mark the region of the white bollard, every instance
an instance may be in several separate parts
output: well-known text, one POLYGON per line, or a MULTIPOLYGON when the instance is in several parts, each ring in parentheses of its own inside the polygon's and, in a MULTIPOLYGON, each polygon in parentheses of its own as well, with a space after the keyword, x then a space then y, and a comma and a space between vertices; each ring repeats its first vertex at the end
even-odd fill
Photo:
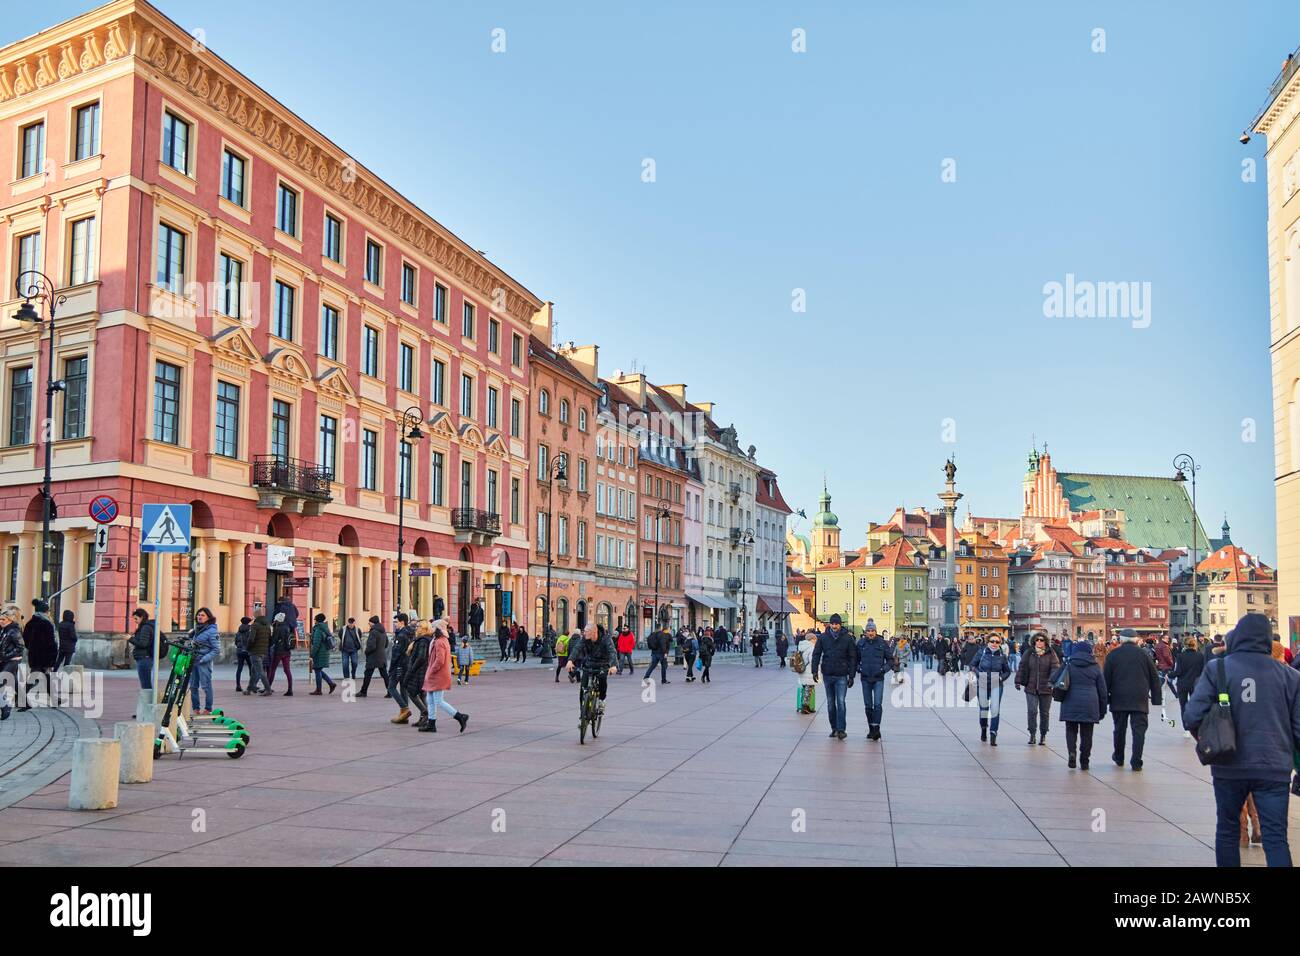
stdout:
POLYGON ((138 692, 136 708, 135 711, 136 719, 140 721, 148 720, 153 712, 154 700, 153 698, 154 690, 150 689, 140 689, 138 692))
POLYGON ((73 810, 96 810, 115 808, 118 802, 119 772, 121 761, 121 742, 115 739, 84 738, 74 741, 69 807, 73 810))
POLYGON ((121 758, 119 781, 126 784, 147 783, 152 780, 154 759, 153 755, 155 735, 153 722, 117 722, 114 726, 114 738, 121 742, 121 758))

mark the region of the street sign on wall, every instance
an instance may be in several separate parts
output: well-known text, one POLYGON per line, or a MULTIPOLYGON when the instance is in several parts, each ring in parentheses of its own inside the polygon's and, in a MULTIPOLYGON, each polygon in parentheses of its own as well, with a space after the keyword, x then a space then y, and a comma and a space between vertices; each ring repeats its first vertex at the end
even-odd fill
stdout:
POLYGON ((191 549, 190 539, 191 525, 191 506, 187 504, 144 504, 142 512, 142 535, 140 551, 144 553, 188 553, 191 549))

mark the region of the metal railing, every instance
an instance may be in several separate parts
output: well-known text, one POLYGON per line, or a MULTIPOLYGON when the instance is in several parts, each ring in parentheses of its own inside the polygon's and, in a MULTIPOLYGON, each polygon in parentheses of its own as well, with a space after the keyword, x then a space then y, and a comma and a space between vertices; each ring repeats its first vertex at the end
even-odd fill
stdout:
POLYGON ((733 546, 740 543, 742 531, 739 527, 732 527, 729 532, 729 538, 730 542, 733 546))
POLYGON ((333 475, 330 470, 301 460, 268 455, 254 457, 252 473, 252 487, 272 489, 291 495, 327 502, 332 501, 331 488, 333 475))
POLYGON ((475 531, 488 534, 497 535, 501 534, 501 522, 499 514, 472 508, 458 508, 451 511, 451 524, 456 530, 469 531, 475 531))
POLYGON ((1278 75, 1270 87, 1266 101, 1252 120, 1249 129, 1253 130, 1268 111, 1291 79, 1300 68, 1300 48, 1297 48, 1287 59, 1278 75))

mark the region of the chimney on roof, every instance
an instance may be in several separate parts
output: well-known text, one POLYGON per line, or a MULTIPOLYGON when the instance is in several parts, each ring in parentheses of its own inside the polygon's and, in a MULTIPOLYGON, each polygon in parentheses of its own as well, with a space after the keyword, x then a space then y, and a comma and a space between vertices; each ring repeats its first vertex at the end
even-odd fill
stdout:
POLYGON ((713 402, 695 402, 694 405, 702 411, 708 417, 712 418, 715 405, 713 402))
POLYGON ((634 372, 623 375, 616 371, 614 379, 616 383, 630 390, 637 408, 644 408, 647 400, 647 380, 644 372, 634 372))
POLYGON ((592 344, 579 347, 573 347, 565 350, 565 356, 583 375, 587 380, 593 384, 597 383, 599 368, 598 361, 599 345, 592 344))
POLYGON ((531 331, 545 345, 551 348, 554 323, 554 304, 548 301, 533 315, 531 323, 531 331))
POLYGON ((684 405, 686 402, 686 396, 687 386, 683 383, 675 383, 677 384, 661 385, 660 388, 664 391, 671 395, 684 405))

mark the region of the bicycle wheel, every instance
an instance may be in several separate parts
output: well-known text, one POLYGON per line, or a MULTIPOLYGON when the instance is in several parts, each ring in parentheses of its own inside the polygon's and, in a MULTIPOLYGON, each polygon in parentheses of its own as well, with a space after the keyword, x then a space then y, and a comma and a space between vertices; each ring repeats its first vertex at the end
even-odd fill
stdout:
POLYGON ((584 713, 580 718, 579 730, 580 732, 580 744, 585 744, 585 739, 588 722, 584 713))
POLYGON ((593 740, 597 738, 603 717, 598 711, 592 720, 591 729, 593 740))

